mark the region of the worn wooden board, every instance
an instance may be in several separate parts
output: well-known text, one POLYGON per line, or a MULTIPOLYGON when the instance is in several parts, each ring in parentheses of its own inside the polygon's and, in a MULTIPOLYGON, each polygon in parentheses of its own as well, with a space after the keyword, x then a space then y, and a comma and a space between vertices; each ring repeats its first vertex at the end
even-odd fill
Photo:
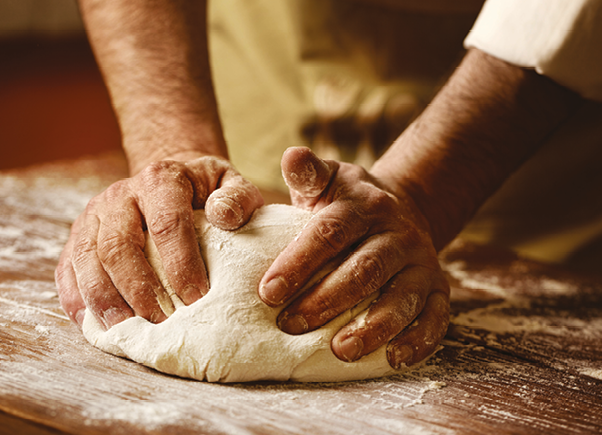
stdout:
POLYGON ((51 164, 0 174, 0 433, 144 434, 197 433, 220 434, 347 434, 434 433, 438 434, 527 433, 602 433, 602 279, 583 277, 517 258, 502 251, 457 242, 441 257, 453 288, 452 325, 440 351, 426 364, 394 377, 372 381, 325 384, 268 383, 217 385, 166 376, 124 359, 108 355, 90 346, 60 310, 52 274, 72 220, 83 208, 89 198, 126 173, 123 159, 115 154, 97 158, 51 164))

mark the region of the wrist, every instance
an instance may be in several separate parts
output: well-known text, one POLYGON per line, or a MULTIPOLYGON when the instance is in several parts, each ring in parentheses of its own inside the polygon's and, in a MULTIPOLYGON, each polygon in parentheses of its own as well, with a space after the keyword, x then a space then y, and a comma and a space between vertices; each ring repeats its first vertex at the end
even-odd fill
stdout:
POLYGON ((134 122, 135 128, 122 127, 123 135, 123 145, 127 158, 131 175, 135 175, 143 169, 150 163, 163 160, 173 160, 184 161, 206 156, 217 156, 225 159, 229 158, 226 143, 218 120, 207 123, 190 120, 186 122, 177 121, 171 122, 166 117, 159 114, 154 114, 150 116, 139 116, 144 120, 138 123, 134 122), (161 119, 161 123, 152 121, 157 118, 161 119))
POLYGON ((389 182, 396 195, 409 195, 428 222, 435 247, 441 249, 454 238, 482 204, 521 163, 525 161, 564 120, 575 111, 581 101, 580 97, 543 76, 511 65, 476 50, 471 50, 446 85, 420 117, 407 129, 372 169, 373 175, 389 182))
POLYGON ((427 155, 429 147, 425 145, 421 132, 420 122, 417 120, 409 126, 395 142, 386 155, 374 164, 370 172, 379 182, 403 204, 409 215, 418 227, 429 234, 438 251, 440 247, 440 237, 442 220, 435 218, 436 214, 430 205, 434 194, 429 187, 429 162, 433 162, 436 157, 427 155))
POLYGON ((122 134, 123 143, 132 176, 153 161, 194 156, 210 155, 228 158, 212 82, 207 39, 207 1, 133 0, 117 0, 113 2, 104 2, 97 0, 80 0, 80 5, 89 37, 109 91, 122 134))

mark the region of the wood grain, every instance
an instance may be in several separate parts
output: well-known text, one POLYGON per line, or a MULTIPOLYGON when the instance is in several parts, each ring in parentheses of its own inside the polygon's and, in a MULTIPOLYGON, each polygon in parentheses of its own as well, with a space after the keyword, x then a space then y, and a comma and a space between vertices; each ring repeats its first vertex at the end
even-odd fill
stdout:
POLYGON ((71 222, 92 196, 125 174, 125 164, 118 154, 44 165, 0 174, 0 433, 51 434, 284 434, 392 434, 396 433, 475 434, 577 434, 602 432, 602 279, 579 276, 545 265, 522 260, 506 252, 456 241, 441 257, 453 289, 452 323, 442 349, 425 364, 390 378, 360 382, 321 384, 265 383, 218 385, 170 377, 121 358, 107 355, 89 345, 60 309, 52 275, 71 222))

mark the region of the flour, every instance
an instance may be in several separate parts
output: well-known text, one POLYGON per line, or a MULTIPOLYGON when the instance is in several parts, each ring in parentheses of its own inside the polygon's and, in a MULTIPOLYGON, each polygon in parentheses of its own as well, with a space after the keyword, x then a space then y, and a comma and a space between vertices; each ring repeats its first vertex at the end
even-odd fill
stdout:
POLYGON ((386 360, 385 346, 353 363, 342 362, 335 357, 330 348, 330 341, 340 328, 364 310, 371 301, 365 301, 357 307, 342 314, 324 327, 306 334, 294 336, 282 332, 277 326, 277 316, 283 307, 275 308, 267 307, 259 298, 257 292, 258 283, 271 263, 312 217, 312 213, 283 205, 270 205, 257 211, 250 222, 239 230, 232 232, 222 231, 208 224, 202 211, 196 212, 195 223, 199 241, 211 284, 209 293, 191 306, 183 306, 168 284, 153 243, 146 243, 149 261, 166 287, 166 293, 158 296, 165 313, 174 313, 162 324, 153 324, 140 317, 130 318, 105 332, 93 316, 86 313, 83 329, 85 337, 93 344, 105 351, 128 358, 166 373, 213 382, 235 382, 265 380, 290 380, 308 382, 353 380, 379 377, 395 373, 386 360))
POLYGON ((592 377, 597 379, 602 380, 602 368, 597 369, 593 368, 585 368, 580 371, 581 374, 592 377))
POLYGON ((465 270, 466 264, 464 261, 457 261, 442 265, 443 270, 449 273, 454 278, 458 280, 463 288, 479 290, 484 290, 495 296, 504 297, 507 295, 507 291, 497 283, 498 277, 494 276, 490 276, 485 279, 475 279, 475 273, 472 274, 465 270))
POLYGON ((38 324, 38 325, 35 326, 36 333, 37 332, 42 335, 48 335, 50 332, 50 327, 48 326, 38 324))

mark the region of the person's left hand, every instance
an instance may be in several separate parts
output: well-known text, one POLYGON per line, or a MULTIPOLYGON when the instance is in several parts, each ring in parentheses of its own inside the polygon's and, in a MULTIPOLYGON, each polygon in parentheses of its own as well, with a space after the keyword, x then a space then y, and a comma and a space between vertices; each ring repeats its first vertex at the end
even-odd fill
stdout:
POLYGON ((354 361, 388 343, 387 356, 389 364, 396 369, 419 362, 435 351, 447 330, 449 319, 449 287, 441 269, 428 230, 428 224, 409 196, 395 196, 387 189, 385 181, 376 179, 359 166, 320 159, 307 148, 289 148, 282 158, 282 168, 294 205, 317 213, 301 233, 279 256, 263 277, 259 287, 259 295, 267 305, 276 306, 288 303, 303 286, 333 258, 347 255, 339 267, 290 303, 279 315, 278 324, 283 331, 292 334, 300 334, 317 329, 380 290, 380 295, 370 306, 366 317, 360 321, 352 320, 335 335, 331 343, 334 354, 343 361, 354 361))

